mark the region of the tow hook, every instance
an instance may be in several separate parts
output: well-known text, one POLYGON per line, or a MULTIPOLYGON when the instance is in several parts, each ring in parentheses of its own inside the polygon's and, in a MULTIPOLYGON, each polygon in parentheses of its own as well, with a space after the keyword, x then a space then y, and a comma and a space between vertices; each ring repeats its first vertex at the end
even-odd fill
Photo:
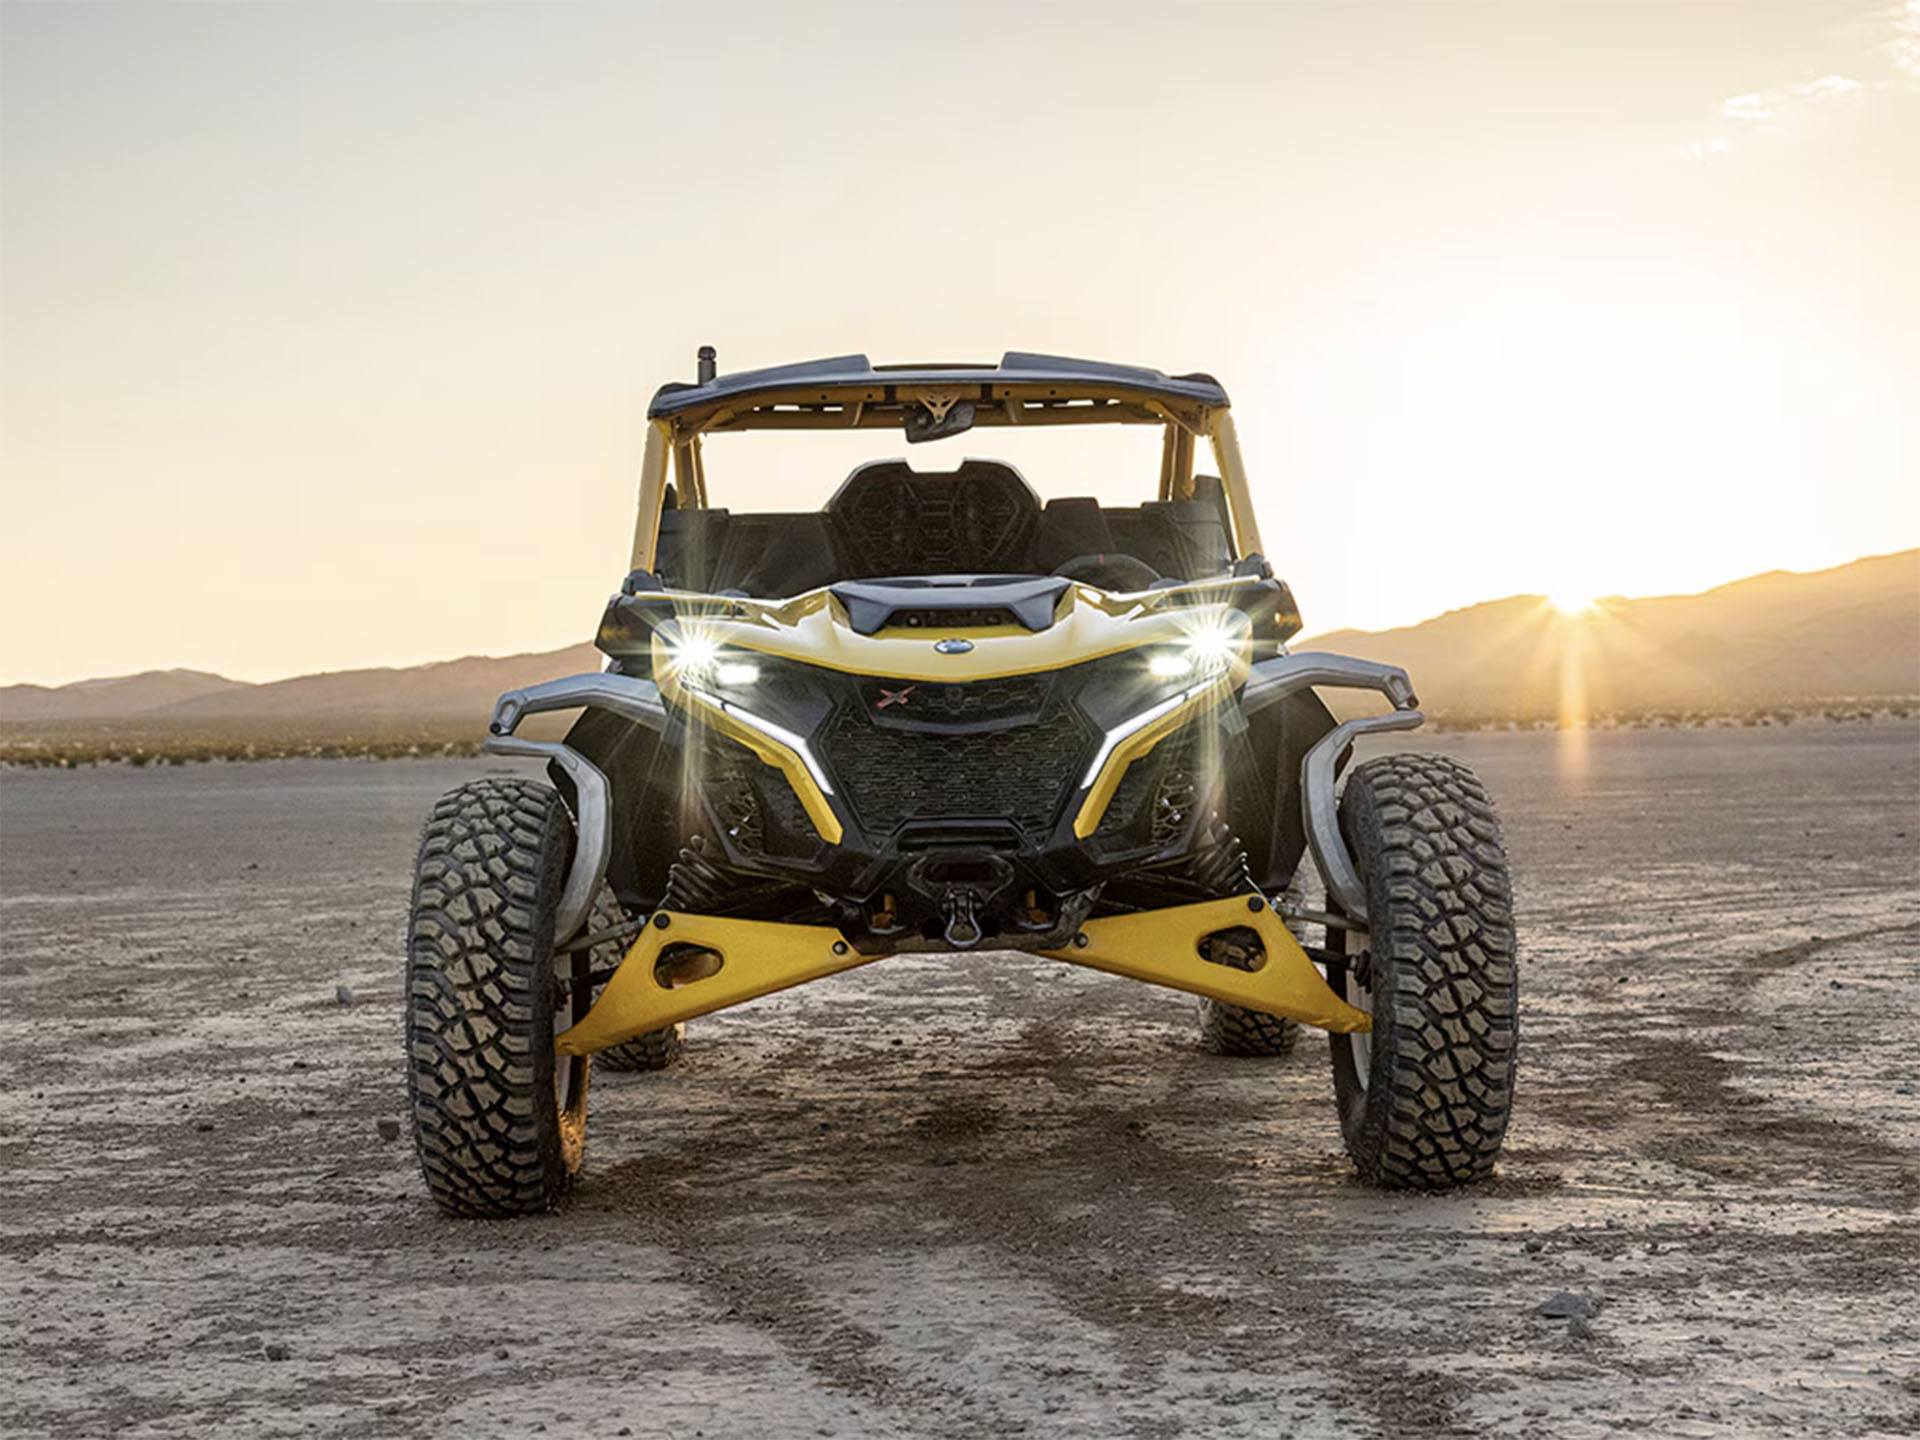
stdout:
POLYGON ((939 901, 947 922, 944 933, 947 943, 959 949, 970 949, 977 945, 984 936, 976 917, 975 907, 976 899, 973 890, 956 887, 945 892, 939 901))

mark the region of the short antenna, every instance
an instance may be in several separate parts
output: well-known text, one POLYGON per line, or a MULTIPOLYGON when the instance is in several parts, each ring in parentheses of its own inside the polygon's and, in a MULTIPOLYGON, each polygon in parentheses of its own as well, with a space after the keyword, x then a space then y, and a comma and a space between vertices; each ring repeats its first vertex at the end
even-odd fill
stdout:
POLYGON ((700 347, 697 353, 697 383, 704 384, 713 381, 717 373, 717 353, 715 347, 708 344, 700 347))

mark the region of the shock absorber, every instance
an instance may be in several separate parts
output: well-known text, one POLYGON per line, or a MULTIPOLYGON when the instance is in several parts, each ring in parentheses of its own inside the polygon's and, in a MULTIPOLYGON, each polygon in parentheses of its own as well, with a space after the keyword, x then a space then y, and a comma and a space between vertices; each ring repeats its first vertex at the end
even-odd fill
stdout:
POLYGON ((735 887, 726 874, 706 856, 706 837, 695 833, 679 850, 675 860, 669 869, 662 907, 690 913, 714 914, 735 887))
POLYGON ((1257 889, 1250 876, 1245 848, 1229 825, 1216 814, 1209 817, 1204 832, 1188 856, 1187 877, 1209 894, 1222 896, 1249 892, 1257 889))
MULTIPOLYGON (((1217 896, 1259 892, 1250 875, 1245 847, 1230 826, 1215 813, 1209 815, 1203 831, 1189 857, 1188 877, 1207 894, 1217 896)), ((1249 927, 1234 927, 1208 938, 1204 943, 1206 958, 1213 963, 1245 971, 1257 969, 1265 952, 1257 933, 1249 927)))

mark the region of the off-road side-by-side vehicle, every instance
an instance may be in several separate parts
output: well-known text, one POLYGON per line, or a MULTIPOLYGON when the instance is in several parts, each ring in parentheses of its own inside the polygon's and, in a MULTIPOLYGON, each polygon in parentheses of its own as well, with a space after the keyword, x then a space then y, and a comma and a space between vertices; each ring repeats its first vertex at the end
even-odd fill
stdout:
POLYGON ((665 385, 651 402, 630 571, 596 634, 606 668, 502 695, 490 723, 489 753, 545 759, 550 783, 496 776, 459 786, 434 807, 419 852, 409 935, 407 1041, 417 1150, 433 1199, 454 1213, 501 1216, 549 1209, 582 1164, 590 1059, 632 1070, 672 1063, 687 1019, 902 953, 1018 950, 1199 995, 1204 1043, 1230 1055, 1285 1053, 1304 1024, 1328 1031, 1344 1143, 1364 1179, 1386 1186, 1444 1188, 1488 1175, 1508 1125, 1517 1043, 1515 945, 1502 840, 1486 790, 1465 765, 1431 753, 1387 754, 1348 766, 1354 738, 1422 723, 1405 671, 1345 656, 1287 651, 1301 624, 1290 589, 1268 566, 1224 389, 1211 378, 1010 352, 998 365, 872 366, 862 355, 722 376, 703 350, 697 383, 665 385), (1127 506, 1038 494, 1009 463, 970 458, 939 474, 890 458, 861 463, 814 513, 741 513, 711 503, 702 439, 727 432, 892 430, 917 443, 974 430, 1107 425, 1160 427, 1157 493, 1127 506), (1379 692, 1368 713, 1336 723, 1316 686, 1379 692), (563 742, 517 734, 529 715, 579 711, 563 742))

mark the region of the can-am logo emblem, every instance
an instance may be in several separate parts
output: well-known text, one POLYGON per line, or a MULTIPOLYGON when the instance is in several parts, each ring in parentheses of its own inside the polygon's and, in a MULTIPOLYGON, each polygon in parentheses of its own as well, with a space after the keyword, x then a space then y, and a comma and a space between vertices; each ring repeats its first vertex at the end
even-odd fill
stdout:
POLYGON ((883 710, 896 705, 906 706, 916 686, 910 685, 898 690, 890 690, 882 688, 875 708, 883 710))
POLYGON ((951 655, 971 652, 975 645, 969 640, 958 637, 943 639, 935 643, 934 648, 938 653, 951 655))

